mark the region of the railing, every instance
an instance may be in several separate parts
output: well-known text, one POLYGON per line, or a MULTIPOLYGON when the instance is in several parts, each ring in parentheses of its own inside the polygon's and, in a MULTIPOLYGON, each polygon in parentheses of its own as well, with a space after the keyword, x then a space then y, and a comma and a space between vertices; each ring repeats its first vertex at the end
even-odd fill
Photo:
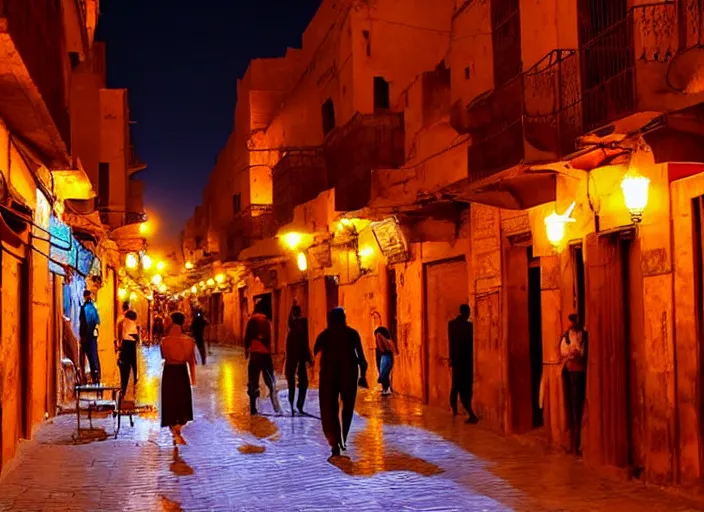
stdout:
POLYGON ((292 148, 286 150, 279 161, 273 168, 272 176, 273 184, 274 215, 276 223, 280 226, 292 221, 295 207, 313 199, 327 188, 326 162, 322 148, 315 147, 311 148, 292 148))
POLYGON ((524 161, 526 154, 526 143, 540 151, 549 153, 559 158, 574 152, 576 137, 638 111, 636 62, 667 62, 677 53, 677 14, 673 1, 636 6, 627 12, 626 17, 614 23, 593 37, 581 49, 553 50, 534 66, 497 89, 477 99, 467 107, 472 145, 468 148, 469 179, 478 180, 524 161))
POLYGON ((251 246, 254 241, 264 239, 276 235, 276 225, 274 221, 273 209, 272 205, 258 205, 254 204, 239 212, 235 217, 227 233, 226 240, 225 261, 235 261, 241 251, 251 246))
POLYGON ((404 148, 404 127, 403 114, 392 113, 361 114, 357 113, 347 124, 332 131, 325 140, 324 147, 327 169, 327 187, 335 187, 336 208, 340 211, 352 210, 364 206, 371 196, 371 173, 373 169, 393 169, 403 165, 405 159, 404 148))
POLYGON ((0 5, 0 15, 7 17, 8 31, 33 81, 40 93, 66 146, 70 146, 70 124, 67 103, 67 94, 64 67, 67 57, 62 51, 63 45, 63 19, 60 3, 53 0, 4 0, 0 5))

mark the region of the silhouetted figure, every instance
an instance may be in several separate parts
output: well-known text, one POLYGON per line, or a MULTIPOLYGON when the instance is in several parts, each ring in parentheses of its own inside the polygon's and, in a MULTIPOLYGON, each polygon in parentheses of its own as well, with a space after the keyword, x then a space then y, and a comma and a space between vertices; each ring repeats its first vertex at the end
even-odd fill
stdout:
POLYGON ((199 354, 200 354, 201 362, 204 366, 206 363, 206 350, 204 338, 205 329, 208 324, 202 311, 199 309, 194 312, 194 316, 192 321, 191 328, 199 354))
POLYGON ((345 313, 342 308, 335 308, 328 315, 328 327, 317 338, 314 349, 315 354, 321 353, 319 395, 322 424, 323 430, 332 450, 332 456, 340 456, 340 450, 346 450, 346 442, 353 416, 358 384, 366 388, 367 362, 365 358, 360 337, 357 331, 347 326, 345 313), (342 404, 342 429, 340 423, 340 400, 342 404))
POLYGON ((265 314, 263 302, 259 302, 255 306, 254 312, 248 321, 246 326, 244 343, 245 349, 245 355, 249 358, 248 369, 248 394, 250 398, 250 414, 257 415, 256 401, 260 394, 259 385, 260 375, 263 375, 264 381, 269 390, 273 407, 276 412, 281 412, 277 394, 275 376, 271 352, 272 332, 271 322, 265 314))
POLYGON ((299 412, 303 415, 308 382, 307 364, 312 364, 312 357, 309 345, 308 334, 308 326, 307 319, 302 316, 302 312, 300 306, 294 304, 291 314, 290 329, 287 336, 286 343, 286 352, 285 373, 288 384, 289 396, 288 394, 292 415, 294 403, 296 384, 296 378, 298 378, 298 399, 296 403, 299 412))
POLYGON ((139 333, 136 321, 138 316, 134 310, 128 310, 125 314, 119 328, 120 336, 119 354, 118 365, 120 370, 122 393, 123 398, 127 390, 129 380, 130 370, 132 370, 135 387, 137 383, 137 343, 139 339, 139 333))
POLYGON ((468 423, 478 423, 478 418, 472 409, 473 379, 473 326, 470 320, 470 306, 463 303, 460 307, 460 314, 448 323, 448 330, 450 365, 452 373, 452 384, 450 396, 450 403, 454 415, 458 415, 457 402, 458 395, 465 409, 469 415, 468 423))
POLYGON ((90 290, 85 290, 83 294, 85 303, 81 306, 79 319, 80 353, 81 375, 83 375, 85 370, 85 363, 87 358, 90 369, 92 383, 99 383, 101 375, 97 344, 98 338, 98 328, 100 324, 100 318, 96 307, 92 299, 92 295, 90 290))
POLYGON ((576 454, 581 455, 581 435, 582 419, 586 390, 586 371, 588 335, 582 326, 578 315, 572 314, 568 317, 571 325, 562 337, 560 347, 561 354, 565 362, 565 366, 568 375, 571 428, 571 448, 576 454))
POLYGON ((194 340, 182 332, 185 321, 185 314, 175 311, 171 316, 172 325, 168 334, 162 341, 161 346, 162 357, 165 361, 162 377, 161 402, 161 426, 170 428, 173 435, 174 444, 186 444, 181 435, 182 426, 193 420, 193 411, 191 385, 196 383, 195 365, 196 367, 194 340))

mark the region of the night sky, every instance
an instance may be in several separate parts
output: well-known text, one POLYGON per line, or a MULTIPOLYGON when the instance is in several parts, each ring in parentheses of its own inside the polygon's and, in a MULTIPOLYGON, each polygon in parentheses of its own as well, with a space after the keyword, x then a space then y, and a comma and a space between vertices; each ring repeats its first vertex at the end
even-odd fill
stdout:
POLYGON ((155 212, 160 221, 160 241, 174 241, 201 198, 201 194, 218 155, 232 129, 236 94, 236 80, 243 75, 251 58, 282 56, 288 46, 300 47, 302 33, 320 4, 320 0, 138 0, 102 0, 98 35, 107 45, 109 87, 129 89, 133 137, 140 157, 149 167, 138 176, 146 182, 146 208, 155 212))

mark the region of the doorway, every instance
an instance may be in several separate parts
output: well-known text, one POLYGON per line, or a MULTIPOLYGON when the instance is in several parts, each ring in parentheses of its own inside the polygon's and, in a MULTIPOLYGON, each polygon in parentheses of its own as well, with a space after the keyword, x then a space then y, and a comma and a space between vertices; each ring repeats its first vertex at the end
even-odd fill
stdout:
POLYGON ((540 406, 540 385, 542 377, 543 367, 542 322, 541 277, 540 259, 532 257, 532 248, 529 248, 528 289, 529 336, 531 369, 532 411, 532 427, 537 428, 543 426, 543 411, 540 406))
POLYGON ((392 339, 398 348, 398 342, 399 344, 398 336, 397 300, 398 300, 397 292, 396 275, 395 269, 391 268, 387 269, 388 295, 387 300, 388 310, 387 314, 388 320, 388 328, 391 334, 392 339))
POLYGON ((510 412, 510 431, 517 433, 525 433, 542 424, 542 411, 539 406, 539 393, 542 371, 541 284, 540 260, 532 257, 531 238, 519 235, 508 240, 508 244, 505 253, 506 295, 508 322, 508 369, 510 412))
POLYGON ((591 411, 586 442, 590 458, 598 464, 631 469, 634 476, 639 477, 644 464, 643 442, 645 417, 640 398, 644 393, 644 378, 643 305, 639 242, 632 229, 604 235, 590 234, 587 239, 587 327, 589 335, 587 362, 588 367, 587 400, 591 411))
POLYGON ((339 306, 339 280, 337 276, 325 276, 326 298, 326 302, 327 312, 331 311, 339 306))
POLYGON ((427 404, 447 406, 451 388, 451 373, 449 363, 448 323, 459 314, 460 305, 468 302, 469 291, 467 267, 464 257, 461 258, 430 263, 425 265, 425 337, 423 362, 424 388, 424 398, 427 404))

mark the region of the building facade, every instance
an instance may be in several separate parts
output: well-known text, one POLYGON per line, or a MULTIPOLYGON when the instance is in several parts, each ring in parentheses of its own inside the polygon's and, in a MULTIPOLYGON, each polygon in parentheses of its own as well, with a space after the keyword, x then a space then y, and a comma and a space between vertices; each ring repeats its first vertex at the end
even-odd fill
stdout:
MULTIPOLYGON (((309 318, 311 341, 324 328, 326 312, 341 304, 372 354, 374 327, 388 325, 400 347, 392 385, 396 391, 446 408, 450 389, 447 324, 463 302, 471 304, 474 327, 474 406, 484 422, 510 435, 535 431, 555 448, 571 448, 559 343, 573 312, 583 319, 590 338, 582 450, 588 463, 656 483, 690 485, 702 478, 702 282, 701 216, 704 179, 701 150, 702 54, 699 45, 704 17, 700 3, 687 0, 655 3, 626 0, 575 0, 545 3, 528 0, 481 0, 399 3, 383 1, 324 2, 303 36, 302 48, 277 59, 255 60, 239 86, 234 133, 215 167, 203 205, 208 231, 221 241, 216 258, 200 268, 224 268, 237 284, 230 292, 200 287, 195 292, 203 304, 222 294, 224 340, 238 342, 253 303, 264 300, 278 332, 276 350, 281 354, 290 306, 296 300, 309 318)), ((183 249, 194 240, 187 229, 183 249)))

